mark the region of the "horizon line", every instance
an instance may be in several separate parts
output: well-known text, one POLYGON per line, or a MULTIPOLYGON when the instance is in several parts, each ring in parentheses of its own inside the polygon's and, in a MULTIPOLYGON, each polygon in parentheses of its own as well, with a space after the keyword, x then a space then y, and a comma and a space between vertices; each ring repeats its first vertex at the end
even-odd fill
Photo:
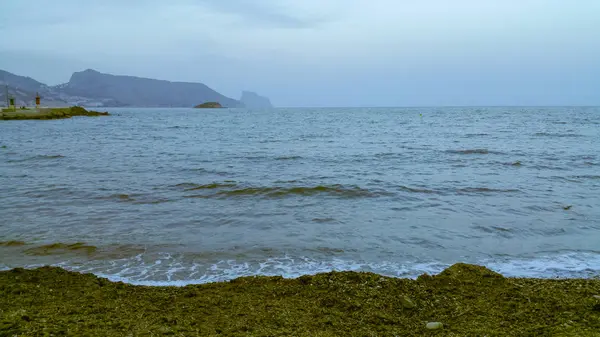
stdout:
MULTIPOLYGON (((416 105, 412 106, 406 105, 408 106, 280 106, 269 108, 245 108, 223 107, 226 109, 239 109, 262 110, 285 109, 356 109, 360 108, 367 109, 372 108, 376 109, 397 108, 407 109, 416 108, 599 108, 600 105, 437 105, 416 105)), ((125 108, 146 109, 163 109, 167 108, 172 109, 193 109, 193 107, 163 107, 155 106, 151 107, 137 106, 116 106, 112 107, 108 106, 98 107, 99 108, 120 108, 127 109, 125 108)))

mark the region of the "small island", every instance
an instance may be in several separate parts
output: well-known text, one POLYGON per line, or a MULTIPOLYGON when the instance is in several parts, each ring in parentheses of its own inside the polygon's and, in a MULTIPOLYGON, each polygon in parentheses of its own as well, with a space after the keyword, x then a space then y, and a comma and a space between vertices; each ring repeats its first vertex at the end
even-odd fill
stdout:
POLYGON ((206 102, 195 106, 194 108, 199 108, 212 109, 223 108, 223 106, 218 102, 206 102))
POLYGON ((87 116, 91 117, 98 116, 109 116, 108 112, 89 111, 82 107, 78 106, 72 106, 74 107, 58 108, 42 108, 38 109, 34 108, 18 108, 14 109, 10 108, 5 108, 0 111, 0 120, 40 120, 59 119, 70 118, 76 116, 87 116))

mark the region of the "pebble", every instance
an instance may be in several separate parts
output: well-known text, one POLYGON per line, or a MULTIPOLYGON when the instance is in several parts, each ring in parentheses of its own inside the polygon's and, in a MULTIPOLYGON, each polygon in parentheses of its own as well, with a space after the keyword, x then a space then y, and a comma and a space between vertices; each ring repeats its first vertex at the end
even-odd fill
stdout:
POLYGON ((405 296, 401 296, 400 299, 402 306, 407 309, 412 309, 416 307, 415 303, 409 298, 405 296))
POLYGON ((443 328, 443 324, 440 322, 430 322, 426 324, 426 328, 432 330, 439 329, 443 328))

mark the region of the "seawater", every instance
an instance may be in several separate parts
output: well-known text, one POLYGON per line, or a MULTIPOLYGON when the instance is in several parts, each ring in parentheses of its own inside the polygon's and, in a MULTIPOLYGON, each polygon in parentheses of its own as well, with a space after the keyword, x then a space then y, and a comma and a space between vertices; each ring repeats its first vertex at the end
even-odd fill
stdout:
POLYGON ((183 284, 221 281, 247 275, 281 275, 291 277, 334 270, 369 271, 391 276, 408 277, 437 272, 456 262, 483 264, 508 276, 551 277, 592 277, 600 275, 600 107, 511 108, 502 107, 458 108, 367 108, 246 110, 242 109, 108 109, 112 116, 43 121, 0 121, 0 242, 0 269, 53 265, 137 284, 183 284), (25 245, 7 245, 7 241, 23 241, 25 245))

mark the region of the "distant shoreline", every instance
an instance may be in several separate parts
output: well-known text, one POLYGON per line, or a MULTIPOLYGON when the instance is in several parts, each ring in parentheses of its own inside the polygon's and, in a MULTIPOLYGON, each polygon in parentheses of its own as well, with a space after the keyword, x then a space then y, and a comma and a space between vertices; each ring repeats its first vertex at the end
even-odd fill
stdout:
POLYGON ((109 112, 101 112, 90 110, 86 110, 85 108, 73 106, 75 107, 49 108, 28 108, 24 109, 18 108, 12 110, 8 108, 3 108, 0 113, 0 120, 40 120, 61 119, 70 118, 76 116, 86 116, 90 117, 101 116, 109 116, 109 112))

